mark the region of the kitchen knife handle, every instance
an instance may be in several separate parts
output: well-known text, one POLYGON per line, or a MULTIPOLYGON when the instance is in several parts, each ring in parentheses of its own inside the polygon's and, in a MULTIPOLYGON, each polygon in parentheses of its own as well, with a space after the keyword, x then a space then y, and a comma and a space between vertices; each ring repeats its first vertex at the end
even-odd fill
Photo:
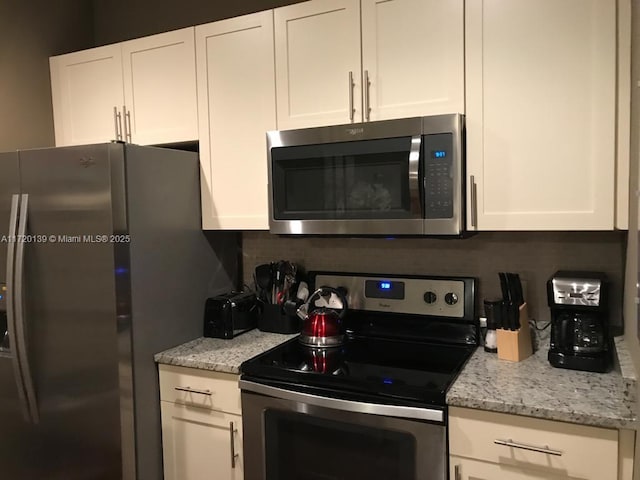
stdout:
POLYGON ((349 70, 348 74, 349 102, 349 114, 350 122, 353 123, 355 114, 354 103, 354 87, 355 85, 353 79, 353 72, 349 70))
POLYGON ((368 70, 365 70, 364 73, 365 82, 364 80, 365 96, 364 98, 365 102, 365 117, 366 121, 370 121, 370 114, 371 110, 370 105, 370 88, 371 82, 370 82, 368 70))
POLYGON ((471 206, 471 226, 477 229, 477 186, 475 180, 475 176, 471 174, 470 179, 471 206))

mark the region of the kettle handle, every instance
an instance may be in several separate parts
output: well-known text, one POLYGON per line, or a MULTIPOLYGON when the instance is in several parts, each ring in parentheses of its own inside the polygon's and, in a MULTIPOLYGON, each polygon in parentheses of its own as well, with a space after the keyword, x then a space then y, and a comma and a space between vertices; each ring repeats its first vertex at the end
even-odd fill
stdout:
POLYGON ((309 306, 306 308, 313 308, 313 302, 318 299, 322 296, 329 294, 334 293, 338 296, 341 301, 343 306, 339 313, 339 318, 343 319, 347 311, 348 307, 348 303, 346 297, 343 292, 339 289, 327 286, 322 286, 317 289, 308 299, 306 303, 309 306))

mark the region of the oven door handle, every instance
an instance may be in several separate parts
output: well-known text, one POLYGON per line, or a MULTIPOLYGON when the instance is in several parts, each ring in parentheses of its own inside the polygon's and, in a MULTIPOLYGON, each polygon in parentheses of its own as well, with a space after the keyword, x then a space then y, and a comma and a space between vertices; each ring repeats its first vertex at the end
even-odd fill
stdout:
POLYGON ((332 398, 288 390, 240 379, 239 384, 241 390, 320 407, 356 413, 369 414, 399 418, 424 420, 444 423, 444 410, 437 409, 370 403, 332 398))

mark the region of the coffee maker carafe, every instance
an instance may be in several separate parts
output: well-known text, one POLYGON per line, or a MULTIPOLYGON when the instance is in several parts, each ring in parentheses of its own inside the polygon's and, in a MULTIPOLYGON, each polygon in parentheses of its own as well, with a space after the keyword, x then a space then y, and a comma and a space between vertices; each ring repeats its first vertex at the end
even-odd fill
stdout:
POLYGON ((608 287, 605 274, 596 272, 583 272, 557 271, 547 283, 548 302, 551 312, 551 336, 548 360, 555 367, 596 372, 605 372, 609 370, 611 354, 610 341, 608 329, 608 312, 607 305, 608 287))

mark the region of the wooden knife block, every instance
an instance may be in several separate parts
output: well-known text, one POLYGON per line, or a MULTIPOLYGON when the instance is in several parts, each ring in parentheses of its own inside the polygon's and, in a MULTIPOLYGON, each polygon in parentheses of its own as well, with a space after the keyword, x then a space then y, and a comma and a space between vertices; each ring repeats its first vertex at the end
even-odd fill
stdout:
POLYGON ((497 339, 497 354, 499 359, 517 362, 521 361, 531 356, 533 352, 530 328, 528 319, 527 304, 525 303, 519 307, 519 317, 520 327, 517 331, 500 329, 496 329, 497 339))

